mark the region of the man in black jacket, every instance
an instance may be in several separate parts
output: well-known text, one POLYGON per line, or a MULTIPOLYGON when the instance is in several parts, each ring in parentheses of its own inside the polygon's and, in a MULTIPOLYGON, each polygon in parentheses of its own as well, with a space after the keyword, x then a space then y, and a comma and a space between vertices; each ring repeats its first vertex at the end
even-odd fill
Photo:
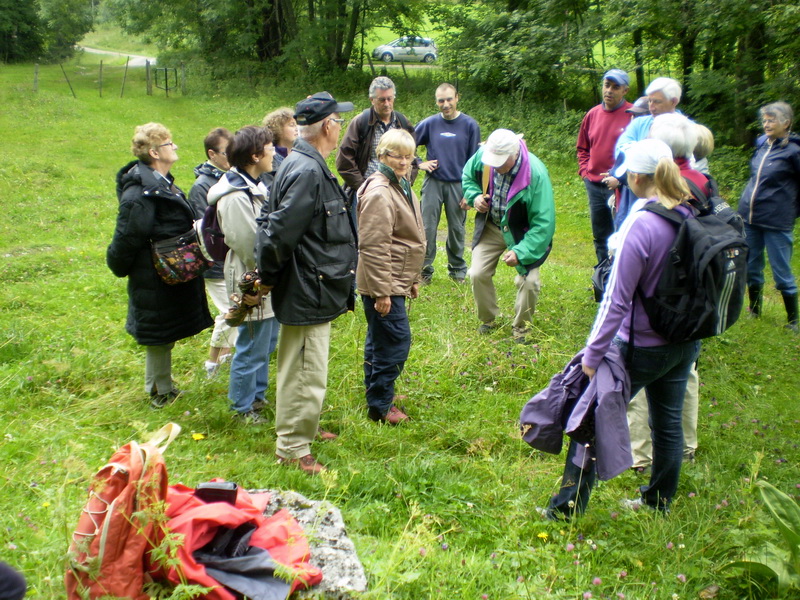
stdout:
POLYGON ((300 136, 276 173, 269 200, 260 218, 257 245, 257 262, 264 294, 272 290, 272 306, 278 321, 282 324, 278 348, 278 363, 276 412, 277 456, 279 463, 292 463, 308 473, 317 473, 325 469, 311 454, 310 445, 318 431, 319 419, 327 384, 327 368, 331 321, 353 307, 353 287, 356 257, 354 226, 346 207, 344 194, 335 177, 326 166, 325 159, 336 148, 343 120, 339 114, 354 109, 351 102, 338 103, 328 92, 320 92, 296 104, 295 118, 300 128, 300 136))

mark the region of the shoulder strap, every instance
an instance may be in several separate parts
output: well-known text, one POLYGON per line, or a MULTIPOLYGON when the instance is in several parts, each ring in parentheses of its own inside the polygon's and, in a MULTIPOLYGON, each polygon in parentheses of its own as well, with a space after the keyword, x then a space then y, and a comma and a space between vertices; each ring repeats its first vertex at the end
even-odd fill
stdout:
POLYGON ((358 126, 357 130, 359 142, 359 144, 363 143, 369 128, 369 122, 370 108, 367 108, 357 117, 358 121, 358 126))
POLYGON ((643 207, 642 209, 657 214, 676 225, 679 226, 687 219, 682 214, 674 210, 666 208, 665 206, 658 202, 651 202, 643 207))

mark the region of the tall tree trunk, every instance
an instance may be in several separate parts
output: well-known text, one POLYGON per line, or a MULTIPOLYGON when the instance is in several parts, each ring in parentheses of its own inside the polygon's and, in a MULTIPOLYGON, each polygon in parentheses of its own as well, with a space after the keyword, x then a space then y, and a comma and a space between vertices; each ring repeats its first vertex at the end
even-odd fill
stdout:
POLYGON ((638 28, 633 31, 634 58, 636 66, 635 67, 637 83, 637 98, 643 95, 646 88, 645 84, 644 67, 642 59, 642 28, 638 28))

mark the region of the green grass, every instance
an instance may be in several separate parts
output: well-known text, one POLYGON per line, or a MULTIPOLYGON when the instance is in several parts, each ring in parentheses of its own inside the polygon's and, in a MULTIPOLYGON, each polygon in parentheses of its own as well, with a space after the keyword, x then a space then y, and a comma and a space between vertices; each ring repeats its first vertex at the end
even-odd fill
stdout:
MULTIPOLYGON (((244 428, 229 418, 224 377, 207 381, 203 372, 209 333, 178 343, 174 352, 174 375, 186 395, 160 412, 151 411, 142 391, 143 351, 124 331, 126 284, 109 273, 104 259, 117 211, 113 175, 129 158, 129 141, 136 124, 156 119, 171 128, 181 158, 174 170, 178 184, 188 191, 206 132, 217 125, 236 129, 315 90, 269 87, 269 93, 226 94, 222 88, 184 97, 145 96, 141 69, 129 72, 126 93, 98 94, 96 65, 84 57, 66 69, 78 97, 73 99, 58 67, 41 67, 39 94, 31 94, 32 65, 0 69, 1 132, 6 143, 0 174, 4 213, 0 227, 0 403, 3 419, 0 441, 0 557, 25 572, 34 598, 63 598, 64 558, 91 476, 120 445, 173 420, 185 429, 166 455, 171 480, 191 485, 219 476, 249 488, 294 489, 315 500, 326 496, 340 507, 368 574, 372 598, 577 599, 590 590, 594 598, 692 598, 709 585, 720 585, 720 600, 756 594, 742 579, 717 570, 744 548, 776 535, 750 488, 756 473, 790 494, 800 482, 797 445, 800 339, 781 328, 785 317, 778 293, 768 290, 762 320, 743 319, 722 337, 706 341, 701 359, 700 447, 696 463, 686 466, 670 517, 619 512, 619 499, 633 497, 641 480, 630 472, 597 487, 587 516, 569 525, 541 522, 535 512, 558 486, 564 458, 533 451, 520 441, 517 424, 520 408, 581 348, 595 315, 588 282, 593 260, 585 195, 571 154, 580 114, 523 109, 511 101, 465 93, 462 108, 478 119, 486 134, 501 124, 525 132, 530 147, 548 164, 556 192, 557 234, 552 255, 542 269, 543 288, 535 322, 536 345, 521 347, 509 341, 514 290, 511 271, 500 267, 496 281, 506 321, 497 334, 479 338, 470 290, 448 282, 441 243, 436 279, 409 308, 414 344, 398 389, 414 422, 392 430, 367 421, 360 369, 365 327, 362 310, 337 318, 333 328, 328 393, 321 425, 341 435, 338 442, 314 445, 314 454, 333 471, 318 479, 274 465, 274 425, 244 428)), ((433 111, 433 74, 399 81, 398 108, 415 121, 433 111)), ((727 148, 718 152, 725 189, 742 189, 747 153, 727 148)), ((332 93, 366 107, 366 93, 343 81, 332 93)))
POLYGON ((96 24, 93 31, 88 32, 80 42, 80 45, 98 49, 124 53, 155 57, 158 52, 157 46, 153 43, 144 39, 124 34, 118 27, 105 24, 96 24))

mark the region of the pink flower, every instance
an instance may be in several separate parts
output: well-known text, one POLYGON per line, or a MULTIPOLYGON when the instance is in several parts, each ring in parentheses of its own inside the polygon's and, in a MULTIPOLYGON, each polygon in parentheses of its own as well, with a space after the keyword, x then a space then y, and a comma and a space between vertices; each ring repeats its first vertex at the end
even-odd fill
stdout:
POLYGON ((592 598, 592 593, 587 591, 583 594, 583 598, 584 600, 588 600, 592 598))
POLYGON ((668 542, 666 545, 666 547, 668 550, 672 550, 674 548, 674 544, 672 542, 668 542))
POLYGON ((601 578, 597 577, 596 577, 592 580, 592 584, 596 586, 603 584, 601 578))
POLYGON ((677 575, 677 579, 682 583, 686 583, 687 577, 686 579, 686 575, 682 573, 677 575))
POLYGON ((571 552, 575 549, 575 548, 574 544, 570 543, 569 542, 566 546, 566 551, 571 552))
POLYGON ((623 570, 618 574, 618 576, 620 579, 624 579, 628 575, 627 571, 623 570))

